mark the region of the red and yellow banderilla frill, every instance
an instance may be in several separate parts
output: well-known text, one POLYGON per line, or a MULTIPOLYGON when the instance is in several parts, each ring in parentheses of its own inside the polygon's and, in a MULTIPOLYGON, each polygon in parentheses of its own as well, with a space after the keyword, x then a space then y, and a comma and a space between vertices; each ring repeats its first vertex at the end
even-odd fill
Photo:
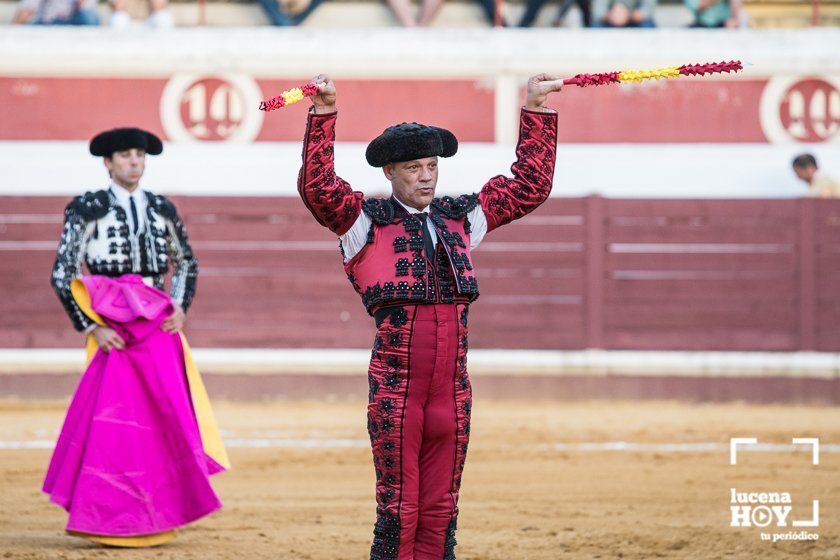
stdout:
POLYGON ((676 78, 682 76, 704 76, 708 74, 737 72, 743 69, 741 61, 684 65, 642 70, 627 70, 593 74, 580 74, 564 80, 564 85, 576 85, 580 87, 595 86, 629 82, 641 82, 646 80, 676 78))
MULTIPOLYGON (((692 64, 640 70, 631 69, 627 70, 592 74, 578 74, 563 81, 564 85, 576 85, 581 87, 605 85, 617 83, 628 83, 662 79, 675 78, 682 76, 704 76, 709 74, 737 72, 743 69, 741 61, 698 64, 692 64)), ((306 97, 310 97, 319 93, 319 86, 313 82, 285 91, 279 95, 261 102, 259 108, 263 111, 269 112, 298 102, 306 97)))

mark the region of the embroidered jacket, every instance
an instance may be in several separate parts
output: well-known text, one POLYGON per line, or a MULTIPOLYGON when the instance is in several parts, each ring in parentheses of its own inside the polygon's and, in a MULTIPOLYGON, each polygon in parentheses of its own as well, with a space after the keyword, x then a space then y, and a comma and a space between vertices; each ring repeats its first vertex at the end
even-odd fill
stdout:
POLYGON ((486 219, 488 232, 530 213, 546 200, 552 187, 556 150, 557 114, 523 110, 521 114, 519 139, 516 150, 517 160, 511 168, 513 178, 500 175, 489 180, 477 194, 437 198, 432 202, 428 224, 434 228, 439 242, 431 261, 425 259, 419 221, 392 199, 368 199, 335 174, 333 161, 336 113, 321 115, 309 113, 303 153, 303 164, 298 179, 298 190, 304 202, 317 221, 340 236, 348 232, 362 213, 371 221, 366 246, 345 263, 345 272, 371 315, 380 307, 409 303, 472 302, 479 296, 470 253, 470 225, 467 215, 479 204, 486 219))
POLYGON ((173 270, 170 292, 173 301, 181 305, 186 312, 195 294, 198 264, 190 246, 185 228, 173 204, 163 196, 147 193, 145 228, 135 235, 130 234, 129 221, 126 212, 109 189, 86 193, 72 200, 65 209, 65 221, 52 274, 51 283, 76 329, 83 332, 93 322, 78 309, 70 291, 70 282, 82 274, 82 263, 86 264, 91 274, 113 277, 133 273, 152 278, 153 284, 162 290, 167 272, 173 270))
POLYGON ((411 214, 394 199, 366 199, 362 204, 362 211, 371 219, 368 243, 365 247, 345 263, 345 272, 370 313, 380 306, 402 303, 469 303, 479 296, 470 253, 470 224, 467 215, 478 203, 474 194, 453 199, 449 197, 434 200, 430 208, 428 226, 435 230, 438 241, 433 255, 429 260, 424 250, 421 221, 416 214, 411 214))

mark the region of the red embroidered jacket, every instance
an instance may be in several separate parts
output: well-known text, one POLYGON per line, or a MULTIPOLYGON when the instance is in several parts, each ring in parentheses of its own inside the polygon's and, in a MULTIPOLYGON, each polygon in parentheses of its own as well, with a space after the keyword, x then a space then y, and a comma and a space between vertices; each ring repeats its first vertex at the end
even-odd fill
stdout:
POLYGON ((546 200, 551 190, 556 156, 557 114, 522 110, 521 114, 519 139, 516 150, 517 160, 511 168, 513 179, 500 175, 489 180, 477 194, 435 199, 431 205, 429 225, 435 228, 439 242, 432 262, 425 259, 418 220, 411 218, 400 205, 389 199, 368 199, 335 174, 333 154, 337 113, 321 115, 309 113, 303 151, 303 163, 298 180, 298 190, 307 207, 319 223, 339 235, 346 233, 363 211, 372 221, 367 245, 345 264, 345 272, 371 315, 381 307, 410 303, 471 302, 479 296, 470 254, 470 225, 466 215, 479 203, 487 220, 488 232, 530 213, 546 200))

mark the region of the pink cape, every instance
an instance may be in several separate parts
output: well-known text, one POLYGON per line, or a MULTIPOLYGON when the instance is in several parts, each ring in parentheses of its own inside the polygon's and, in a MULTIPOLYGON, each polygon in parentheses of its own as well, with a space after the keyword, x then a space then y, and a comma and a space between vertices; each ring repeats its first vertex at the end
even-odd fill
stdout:
POLYGON ((162 291, 145 285, 137 274, 117 278, 87 276, 82 279, 91 298, 91 306, 126 342, 126 349, 107 353, 99 350, 84 373, 70 406, 43 485, 51 500, 69 511, 68 530, 101 535, 126 537, 153 534, 181 526, 219 509, 222 505, 210 485, 208 476, 224 469, 205 453, 192 405, 185 371, 183 346, 179 335, 164 333, 159 326, 173 310, 170 298, 162 291))

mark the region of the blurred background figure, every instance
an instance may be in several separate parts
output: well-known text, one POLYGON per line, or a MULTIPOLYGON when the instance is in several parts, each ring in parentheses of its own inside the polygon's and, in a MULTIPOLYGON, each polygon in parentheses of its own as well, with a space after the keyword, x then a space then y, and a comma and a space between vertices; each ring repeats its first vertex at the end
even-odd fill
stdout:
POLYGON ((837 198, 840 194, 840 185, 836 180, 820 171, 815 157, 811 153, 806 153, 795 157, 792 163, 794 171, 798 178, 807 184, 810 196, 825 198, 837 198))
MULTIPOLYGON (((553 25, 558 26, 562 23, 573 3, 576 3, 581 13, 581 25, 588 28, 591 24, 591 0, 561 0, 556 18, 553 25)), ((525 10, 519 23, 519 27, 529 27, 533 24, 546 0, 527 0, 525 10)))
POLYGON ((100 21, 97 12, 97 0, 20 0, 13 20, 13 24, 58 25, 99 25, 100 21))
POLYGON ((694 15, 694 21, 690 26, 696 28, 737 28, 741 26, 742 9, 741 0, 685 0, 685 4, 694 15))
POLYGON ((300 24, 321 4, 323 0, 258 0, 264 12, 274 26, 295 26, 300 24))
POLYGON ((169 7, 168 0, 149 0, 146 6, 146 0, 111 0, 111 5, 114 10, 109 22, 110 26, 116 28, 126 28, 130 26, 137 20, 142 20, 147 17, 144 21, 148 27, 163 29, 173 28, 175 24, 173 15, 169 7))
MULTIPOLYGON (((415 10, 411 0, 387 0, 390 7, 395 17, 403 27, 429 27, 443 5, 443 0, 421 0, 420 8, 419 12, 415 15, 415 10)), ((486 18, 491 25, 495 25, 495 5, 494 0, 478 0, 486 18)), ((507 23, 502 18, 500 26, 507 26, 507 23)))
POLYGON ((591 27, 602 28, 620 28, 624 27, 637 28, 654 28, 653 13, 656 6, 656 0, 592 0, 592 18, 591 27))

